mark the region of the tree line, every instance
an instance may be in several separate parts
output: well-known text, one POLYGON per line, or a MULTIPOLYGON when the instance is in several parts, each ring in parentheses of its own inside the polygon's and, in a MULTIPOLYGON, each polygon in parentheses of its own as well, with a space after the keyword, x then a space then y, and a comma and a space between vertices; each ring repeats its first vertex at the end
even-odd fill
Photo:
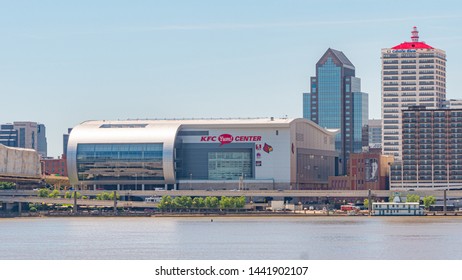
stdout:
POLYGON ((162 197, 158 205, 159 209, 164 210, 181 210, 204 209, 241 209, 245 207, 246 200, 244 196, 238 197, 228 197, 222 196, 221 198, 215 197, 200 197, 178 196, 173 198, 167 195, 162 197))

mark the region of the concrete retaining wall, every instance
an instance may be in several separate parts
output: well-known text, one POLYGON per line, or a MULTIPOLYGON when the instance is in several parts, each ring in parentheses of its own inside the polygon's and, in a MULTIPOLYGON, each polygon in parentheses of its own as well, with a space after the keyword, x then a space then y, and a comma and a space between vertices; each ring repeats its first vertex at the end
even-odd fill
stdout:
POLYGON ((0 144, 0 175, 8 176, 29 177, 40 177, 41 173, 41 167, 38 153, 34 150, 30 149, 14 148, 5 146, 0 144))

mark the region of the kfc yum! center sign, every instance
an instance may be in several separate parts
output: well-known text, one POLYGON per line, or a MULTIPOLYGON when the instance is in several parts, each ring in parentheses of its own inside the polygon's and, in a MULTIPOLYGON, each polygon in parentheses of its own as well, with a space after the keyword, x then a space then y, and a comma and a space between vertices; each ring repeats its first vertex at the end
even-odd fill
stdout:
POLYGON ((222 134, 218 136, 201 136, 200 142, 219 142, 220 146, 234 142, 257 142, 261 141, 262 137, 260 136, 234 136, 230 134, 222 134))

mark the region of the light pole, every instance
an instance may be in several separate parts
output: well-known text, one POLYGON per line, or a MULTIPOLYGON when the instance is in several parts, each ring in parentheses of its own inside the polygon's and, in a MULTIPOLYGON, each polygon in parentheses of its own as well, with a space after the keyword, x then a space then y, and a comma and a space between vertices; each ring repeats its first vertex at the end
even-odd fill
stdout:
POLYGON ((190 175, 190 183, 189 181, 190 190, 192 190, 192 172, 188 175, 190 175))
POLYGON ((135 172, 135 192, 137 189, 137 175, 135 172))

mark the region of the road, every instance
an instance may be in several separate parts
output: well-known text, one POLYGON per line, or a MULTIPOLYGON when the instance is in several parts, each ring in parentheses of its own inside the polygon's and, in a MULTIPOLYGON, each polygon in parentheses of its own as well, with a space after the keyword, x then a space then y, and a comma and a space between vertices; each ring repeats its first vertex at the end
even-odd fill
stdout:
MULTIPOLYGON (((228 196, 263 197, 283 198, 284 197, 301 198, 305 197, 310 198, 349 198, 368 198, 368 190, 360 191, 331 191, 309 190, 286 190, 282 191, 266 190, 251 190, 239 191, 219 190, 211 191, 189 190, 165 191, 133 191, 124 190, 116 193, 123 197, 145 197, 169 195, 173 197, 178 196, 199 196, 203 197, 210 196, 217 196, 215 197, 228 196)), ((38 191, 28 190, 0 190, 0 201, 6 203, 19 202, 42 203, 71 204, 75 203, 73 199, 53 198, 44 198, 38 197, 38 191)), ((115 202, 109 201, 82 199, 77 199, 77 205, 100 206, 113 206, 115 202)), ((422 197, 429 195, 437 197, 443 197, 443 190, 432 190, 424 191, 414 191, 400 192, 404 196, 410 193, 418 195, 422 197)), ((129 207, 152 207, 156 205, 155 203, 150 203, 135 201, 118 201, 118 206, 129 207)), ((396 191, 371 191, 372 197, 381 198, 387 198, 396 191)), ((447 192, 447 198, 462 198, 462 190, 451 190, 447 192)), ((85 190, 79 192, 84 196, 94 196, 105 191, 93 191, 85 190)), ((60 195, 64 196, 65 192, 63 190, 60 195)))

